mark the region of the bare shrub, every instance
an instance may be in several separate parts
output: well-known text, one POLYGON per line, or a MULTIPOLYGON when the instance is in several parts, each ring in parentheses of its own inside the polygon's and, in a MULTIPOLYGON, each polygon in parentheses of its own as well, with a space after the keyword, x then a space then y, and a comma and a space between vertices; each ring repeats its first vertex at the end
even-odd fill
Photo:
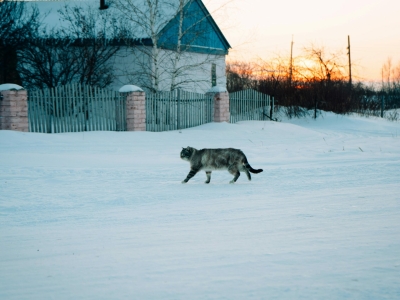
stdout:
POLYGON ((312 116, 317 119, 320 110, 329 111, 340 114, 358 113, 362 115, 380 117, 384 111, 383 116, 392 120, 396 120, 398 114, 396 109, 400 108, 400 64, 395 68, 390 60, 385 64, 382 72, 383 76, 381 86, 374 86, 360 82, 350 83, 346 70, 342 53, 329 53, 324 48, 312 46, 303 50, 304 55, 294 58, 291 67, 289 59, 279 56, 268 61, 259 61, 255 63, 244 63, 236 62, 232 65, 228 64, 227 70, 228 86, 228 91, 236 91, 250 87, 274 97, 276 102, 288 118, 299 118, 312 116))

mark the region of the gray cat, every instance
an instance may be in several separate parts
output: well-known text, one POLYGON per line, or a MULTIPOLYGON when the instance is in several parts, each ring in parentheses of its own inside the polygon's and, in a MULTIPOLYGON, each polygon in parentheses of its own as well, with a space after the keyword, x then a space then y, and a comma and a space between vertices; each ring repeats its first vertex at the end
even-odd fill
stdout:
POLYGON ((251 176, 249 172, 256 174, 262 172, 262 169, 254 170, 249 164, 245 155, 241 150, 232 148, 216 149, 204 149, 198 150, 191 147, 183 148, 180 154, 181 159, 185 160, 190 162, 190 171, 186 178, 181 183, 186 183, 198 172, 203 169, 206 173, 207 179, 205 183, 209 184, 211 177, 211 170, 226 170, 234 176, 230 183, 236 182, 240 175, 240 172, 245 172, 249 181, 251 180, 251 176))

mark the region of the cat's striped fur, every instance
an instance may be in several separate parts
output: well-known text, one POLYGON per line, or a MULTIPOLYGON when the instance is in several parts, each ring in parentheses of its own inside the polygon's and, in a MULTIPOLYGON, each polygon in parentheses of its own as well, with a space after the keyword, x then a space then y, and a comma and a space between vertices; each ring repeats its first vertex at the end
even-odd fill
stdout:
POLYGON ((211 178, 211 172, 214 170, 226 170, 235 177, 229 183, 234 183, 239 177, 241 172, 245 172, 249 180, 251 180, 251 176, 249 172, 257 174, 263 171, 262 169, 254 170, 249 164, 245 155, 241 150, 232 148, 216 149, 204 149, 198 150, 192 147, 186 147, 188 148, 183 148, 180 154, 181 159, 190 162, 190 171, 186 178, 181 183, 186 183, 198 172, 202 170, 206 172, 207 179, 204 183, 209 183, 211 178))

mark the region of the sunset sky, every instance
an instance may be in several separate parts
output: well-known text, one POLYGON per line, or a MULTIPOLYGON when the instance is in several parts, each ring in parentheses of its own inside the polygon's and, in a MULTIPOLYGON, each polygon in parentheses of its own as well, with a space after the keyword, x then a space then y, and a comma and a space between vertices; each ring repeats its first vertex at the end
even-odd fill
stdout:
POLYGON ((400 61, 400 0, 338 0, 334 1, 308 0, 297 1, 291 0, 204 0, 205 4, 213 15, 232 47, 229 58, 244 60, 260 58, 265 60, 277 54, 284 55, 289 55, 292 36, 294 41, 293 56, 300 55, 303 48, 312 45, 323 46, 331 52, 343 51, 345 56, 347 52, 347 36, 350 34, 352 62, 354 66, 352 72, 356 80, 381 80, 381 68, 390 56, 394 65, 398 65, 400 61))

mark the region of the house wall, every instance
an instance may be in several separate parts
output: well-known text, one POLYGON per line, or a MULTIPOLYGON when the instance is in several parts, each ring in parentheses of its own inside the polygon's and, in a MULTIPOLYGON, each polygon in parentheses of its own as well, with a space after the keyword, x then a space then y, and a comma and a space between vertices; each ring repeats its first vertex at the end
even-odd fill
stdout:
MULTIPOLYGON (((159 58, 159 90, 167 91, 171 89, 172 76, 173 70, 178 70, 178 74, 175 79, 175 81, 179 88, 189 91, 201 93, 205 93, 212 87, 211 80, 211 74, 212 64, 216 64, 216 85, 226 87, 225 56, 221 55, 207 54, 188 52, 180 55, 178 65, 174 69, 172 61, 174 60, 176 52, 169 50, 160 49, 159 58)), ((153 86, 152 81, 152 76, 155 72, 153 63, 149 54, 152 47, 138 47, 136 48, 122 48, 117 54, 114 59, 114 74, 116 78, 111 87, 117 91, 121 86, 128 84, 134 84, 146 90, 153 86)))
POLYGON ((113 59, 113 67, 115 79, 109 87, 110 88, 117 91, 123 86, 133 84, 143 88, 151 84, 151 72, 150 65, 149 56, 146 51, 150 51, 150 47, 137 47, 133 48, 129 47, 122 47, 115 55, 113 59))
MULTIPOLYGON (((206 54, 190 52, 186 52, 181 55, 176 69, 180 72, 175 80, 178 87, 184 90, 201 93, 205 93, 212 87, 211 76, 212 64, 216 64, 216 85, 226 87, 225 55, 220 55, 206 54)), ((170 50, 163 50, 164 56, 168 58, 163 61, 163 66, 167 71, 162 74, 161 79, 161 90, 171 90, 171 74, 173 69, 172 62, 175 56, 175 52, 170 50)))

